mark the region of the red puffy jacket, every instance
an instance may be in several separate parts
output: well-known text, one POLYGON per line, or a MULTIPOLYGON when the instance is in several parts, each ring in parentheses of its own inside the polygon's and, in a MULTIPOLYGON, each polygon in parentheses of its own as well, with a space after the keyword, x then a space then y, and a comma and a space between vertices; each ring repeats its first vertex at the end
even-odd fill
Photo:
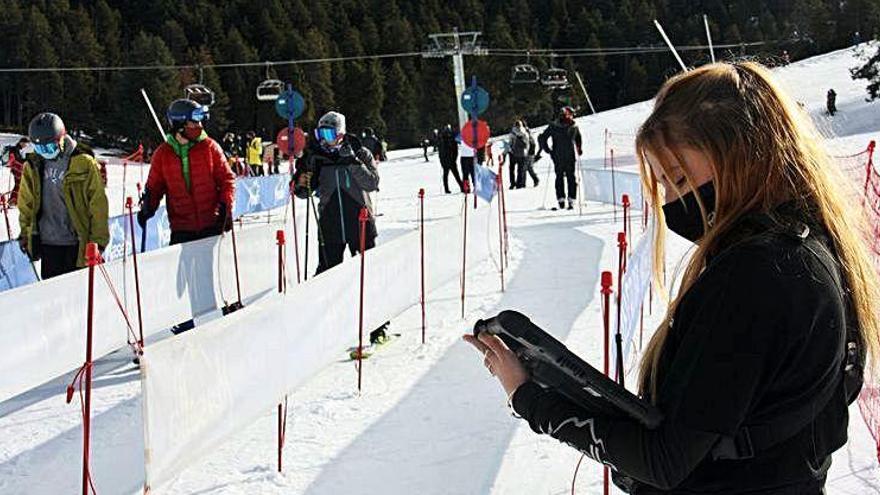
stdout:
POLYGON ((234 176, 227 163, 220 145, 211 138, 207 138, 192 147, 189 152, 191 186, 188 191, 183 174, 181 160, 167 143, 161 144, 153 154, 147 184, 149 206, 153 211, 158 207, 162 197, 167 195, 166 203, 172 231, 196 232, 218 225, 218 205, 225 202, 227 215, 231 215, 234 193, 234 176))

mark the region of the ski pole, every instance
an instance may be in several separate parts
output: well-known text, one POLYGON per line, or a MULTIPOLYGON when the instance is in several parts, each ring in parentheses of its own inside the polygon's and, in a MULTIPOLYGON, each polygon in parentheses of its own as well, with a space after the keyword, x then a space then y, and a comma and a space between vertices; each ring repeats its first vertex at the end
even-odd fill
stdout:
MULTIPOLYGON (((137 261, 137 251, 133 234, 132 236, 132 249, 136 295, 136 301, 138 313, 139 335, 139 348, 143 349, 144 344, 143 327, 141 303, 138 266, 137 261)), ((134 226, 133 203, 132 197, 128 196, 126 199, 126 207, 128 211, 130 229, 132 233, 134 232, 134 226)))
POLYGON ((426 326, 425 293, 425 258, 424 235, 424 200, 425 192, 423 188, 419 190, 420 212, 419 218, 420 228, 420 255, 421 261, 420 266, 421 288, 421 296, 420 300, 421 306, 422 328, 422 344, 425 343, 426 326))
POLYGON ((362 207, 359 214, 360 252, 361 259, 360 276, 359 313, 359 329, 358 360, 358 392, 360 393, 362 389, 363 347, 364 303, 364 288, 365 266, 365 249, 366 223, 369 217, 369 212, 366 207, 362 207))
POLYGON ((311 200, 311 190, 309 187, 309 199, 306 203, 306 212, 305 239, 304 267, 304 278, 307 282, 308 278, 309 268, 308 269, 309 264, 308 259, 309 255, 310 235, 310 214, 312 201, 311 200))

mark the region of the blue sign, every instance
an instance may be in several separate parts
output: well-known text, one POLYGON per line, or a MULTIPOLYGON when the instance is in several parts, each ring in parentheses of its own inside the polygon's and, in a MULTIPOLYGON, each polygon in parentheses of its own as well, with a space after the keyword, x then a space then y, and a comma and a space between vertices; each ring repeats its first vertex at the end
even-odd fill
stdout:
POLYGON ((490 97, 488 92, 480 86, 472 85, 463 92, 460 99, 460 104, 465 111, 471 115, 479 115, 483 113, 488 109, 490 101, 490 97))
POLYGON ((17 287, 33 283, 38 280, 33 266, 28 258, 21 250, 17 240, 11 240, 0 243, 0 291, 4 291, 17 287))
POLYGON ((282 118, 287 120, 292 119, 298 119, 304 111, 305 107, 305 102, 303 96, 298 92, 292 89, 288 89, 280 94, 275 103, 276 113, 282 118))
POLYGON ((475 194, 487 202, 491 202, 496 192, 497 180, 497 175, 487 167, 478 164, 474 167, 475 183, 475 194))

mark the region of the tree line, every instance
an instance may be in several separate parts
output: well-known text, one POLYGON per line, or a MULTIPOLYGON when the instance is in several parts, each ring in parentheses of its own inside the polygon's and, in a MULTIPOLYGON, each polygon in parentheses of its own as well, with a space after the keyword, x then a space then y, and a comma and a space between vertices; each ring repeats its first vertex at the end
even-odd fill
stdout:
MULTIPOLYGON (((767 42, 761 46, 729 48, 716 53, 722 58, 749 56, 773 63, 786 51, 793 60, 874 38, 880 26, 880 0, 701 0, 335 0, 192 0, 185 2, 166 0, 0 0, 0 68, 107 67, 100 71, 0 72, 0 128, 23 133, 32 115, 43 110, 59 112, 70 127, 97 137, 127 140, 128 144, 158 140, 159 136, 138 91, 144 87, 160 113, 189 83, 202 82, 217 94, 208 131, 216 137, 228 130, 242 133, 252 129, 270 135, 286 124, 276 115, 272 104, 255 100, 256 86, 267 77, 289 82, 307 99, 303 125, 310 128, 320 114, 333 108, 346 114, 351 131, 373 126, 393 146, 413 146, 431 130, 456 121, 451 59, 413 57, 234 68, 111 70, 115 67, 229 64, 247 62, 318 59, 422 51, 430 33, 481 30, 483 46, 490 49, 559 49, 558 56, 466 56, 466 80, 475 75, 492 96, 492 105, 484 117, 496 129, 507 129, 518 115, 537 126, 551 118, 555 99, 586 107, 580 87, 552 94, 540 85, 510 85, 511 67, 528 62, 541 70, 557 66, 584 75, 593 103, 601 110, 649 98, 665 78, 679 70, 670 53, 568 55, 565 49, 655 46, 663 43, 651 22, 658 18, 676 45, 706 44, 702 15, 707 14, 714 43, 767 42)), ((684 63, 699 65, 709 60, 708 50, 683 51, 684 63)))

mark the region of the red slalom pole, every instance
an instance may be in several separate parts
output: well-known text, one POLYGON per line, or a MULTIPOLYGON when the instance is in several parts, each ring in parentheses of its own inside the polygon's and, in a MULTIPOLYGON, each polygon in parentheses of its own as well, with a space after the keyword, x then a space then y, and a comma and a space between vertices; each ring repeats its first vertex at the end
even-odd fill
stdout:
POLYGON ((614 166, 615 168, 614 159, 614 150, 613 147, 610 151, 611 178, 612 192, 613 218, 616 223, 617 218, 617 210, 616 197, 617 199, 616 190, 615 179, 614 166))
POLYGON ((140 292, 139 281, 139 275, 137 259, 137 251, 134 226, 133 204, 133 200, 130 196, 126 198, 125 205, 128 211, 129 223, 131 234, 132 249, 134 272, 136 295, 136 301, 138 314, 139 336, 139 353, 143 353, 144 340, 143 331, 142 312, 140 292))
MULTIPOLYGON (((124 195, 126 191, 125 187, 126 185, 127 173, 127 163, 128 163, 125 159, 123 162, 123 173, 122 190, 124 195)), ((124 204, 124 209, 126 205, 127 204, 124 204)))
POLYGON ((87 315, 86 358, 83 369, 85 385, 83 412, 83 460, 82 483, 82 495, 88 495, 91 482, 90 469, 90 408, 92 377, 92 353, 93 331, 94 301, 94 277, 95 267, 101 263, 101 257, 96 243, 88 243, 86 247, 86 260, 88 268, 88 294, 87 315))
MULTIPOLYGON (((601 275, 601 291, 603 307, 604 346, 604 374, 609 377, 610 341, 610 297, 612 293, 613 276, 610 271, 603 271, 601 275)), ((608 495, 610 490, 609 481, 609 468, 605 465, 603 477, 604 494, 608 495)))
POLYGON ((617 347, 617 353, 616 380, 623 385, 624 377, 622 358, 622 347, 623 345, 621 331, 622 297, 623 283, 623 275, 626 271, 626 255, 627 245, 626 234, 623 232, 618 232, 618 239, 619 256, 618 263, 618 283, 616 319, 617 323, 615 335, 615 340, 617 347))
POLYGON ((5 195, 0 195, 0 207, 2 207, 5 223, 7 233, 7 237, 10 241, 12 238, 11 233, 11 229, 8 216, 8 206, 7 201, 5 195))
POLYGON ((359 312, 359 328, 358 363, 358 391, 361 392, 362 388, 362 369, 363 347, 363 324, 364 302, 364 287, 365 265, 365 246, 366 224, 369 216, 369 212, 365 206, 360 211, 359 217, 360 237, 361 271, 360 269, 360 289, 359 312))
POLYGON ((468 195, 470 192, 470 184, 468 180, 463 180, 464 198, 463 232, 462 270, 461 273, 461 317, 463 320, 465 316, 465 304, 466 282, 466 265, 467 243, 467 228, 468 224, 467 220, 468 202, 468 195))
POLYGON ((630 217, 630 209, 631 205, 628 193, 622 195, 623 219, 623 231, 625 235, 629 238, 630 234, 630 227, 629 223, 630 217))
POLYGON ((295 262, 297 275, 297 283, 299 284, 301 281, 300 264, 298 246, 298 231, 297 227, 296 218, 295 202, 296 198, 293 192, 293 186, 291 185, 290 189, 292 216, 293 225, 294 245, 295 262))
MULTIPOLYGON (((277 407, 278 418, 277 453, 277 469, 279 473, 282 472, 282 463, 286 426, 287 397, 285 395, 284 409, 280 402, 277 407)), ((278 247, 278 292, 281 294, 286 292, 286 278, 284 258, 284 252, 285 238, 284 229, 276 231, 276 240, 278 247)))
MULTIPOLYGON (((499 238, 499 258, 500 272, 501 292, 505 292, 504 273, 504 237, 501 201, 501 197, 499 193, 498 200, 498 216, 499 238)), ((503 183, 501 175, 497 175, 496 178, 496 184, 499 190, 503 190, 503 183)))
POLYGON ((420 257, 421 296, 420 300, 421 306, 422 340, 422 344, 424 344, 426 340, 426 310, 425 306, 426 302, 425 285, 425 256, 424 233, 424 202, 425 192, 423 188, 420 188, 418 195, 420 204, 420 213, 419 217, 420 229, 420 257))

